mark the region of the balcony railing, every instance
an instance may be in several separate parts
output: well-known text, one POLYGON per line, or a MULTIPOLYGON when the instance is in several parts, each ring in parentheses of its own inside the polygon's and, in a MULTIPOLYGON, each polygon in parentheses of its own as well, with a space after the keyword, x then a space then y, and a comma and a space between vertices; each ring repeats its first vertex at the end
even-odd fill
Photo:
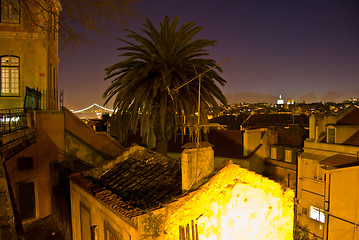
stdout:
POLYGON ((7 133, 8 133, 29 127, 28 120, 28 118, 30 122, 32 122, 30 117, 31 113, 26 113, 23 108, 15 108, 11 109, 0 109, 0 135, 7 133), (29 119, 28 117, 29 114, 29 119))
POLYGON ((26 94, 24 100, 24 104, 23 108, 18 108, 0 109, 0 135, 9 133, 29 127, 34 127, 34 110, 59 110, 63 105, 63 90, 54 90, 52 91, 35 89, 26 87, 26 94))
POLYGON ((60 109, 63 105, 63 90, 51 90, 37 89, 26 87, 26 93, 24 101, 24 109, 40 110, 56 110, 60 109))

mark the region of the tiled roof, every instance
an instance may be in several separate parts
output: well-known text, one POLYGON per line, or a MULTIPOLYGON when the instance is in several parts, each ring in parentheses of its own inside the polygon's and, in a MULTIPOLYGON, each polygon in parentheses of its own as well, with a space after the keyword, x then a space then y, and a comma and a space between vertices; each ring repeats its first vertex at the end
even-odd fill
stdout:
POLYGON ((178 160, 172 159, 156 153, 144 148, 140 148, 130 154, 124 159, 113 165, 98 177, 87 177, 82 174, 75 174, 70 177, 75 183, 100 200, 125 216, 132 217, 143 213, 143 210, 155 208, 172 200, 176 197, 182 194, 182 186, 180 162, 178 160))
POLYGON ((359 165, 359 161, 357 157, 349 156, 341 154, 336 154, 334 155, 329 157, 321 161, 320 162, 321 165, 324 165, 339 168, 354 166, 358 166, 359 165))
MULTIPOLYGON (((242 136, 243 134, 241 130, 230 130, 214 129, 210 129, 208 135, 208 141, 213 147, 214 153, 216 157, 237 158, 242 158, 243 156, 242 149, 243 151, 242 136)), ((168 151, 171 152, 179 153, 183 151, 184 143, 193 142, 189 135, 185 135, 182 142, 181 136, 177 136, 177 139, 170 139, 168 146, 168 151)))
POLYGON ((209 135, 208 133, 209 142, 213 144, 214 145, 213 147, 215 156, 221 157, 236 158, 242 158, 243 156, 243 145, 242 143, 243 139, 243 135, 242 131, 238 130, 210 130, 209 135))
POLYGON ((290 126, 289 129, 278 129, 278 144, 281 145, 294 146, 299 147, 303 147, 304 143, 304 141, 308 136, 309 135, 308 130, 306 130, 303 128, 299 126, 290 126))
POLYGON ((341 112, 341 116, 339 116, 339 120, 335 123, 338 125, 359 125, 359 109, 355 107, 351 107, 347 109, 342 113, 341 112))
POLYGON ((302 115, 280 114, 253 114, 255 115, 251 115, 243 124, 243 127, 251 129, 252 128, 258 128, 276 126, 287 126, 290 124, 298 124, 304 127, 308 127, 309 125, 309 117, 303 114, 302 115))
POLYGON ((343 144, 347 145, 358 146, 359 146, 359 129, 358 131, 354 133, 351 137, 346 140, 343 144))
POLYGON ((95 183, 81 173, 75 173, 70 176, 70 178, 75 184, 79 186, 84 190, 92 195, 96 198, 101 201, 106 205, 112 208, 116 211, 125 216, 130 218, 139 214, 141 214, 144 212, 142 210, 134 207, 123 201, 121 197, 108 190, 104 186, 95 183))

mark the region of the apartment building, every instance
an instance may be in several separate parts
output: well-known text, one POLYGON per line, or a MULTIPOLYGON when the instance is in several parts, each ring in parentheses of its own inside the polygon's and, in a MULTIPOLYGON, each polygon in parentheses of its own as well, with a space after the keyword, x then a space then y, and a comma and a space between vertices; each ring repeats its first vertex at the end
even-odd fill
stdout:
POLYGON ((296 221, 302 226, 306 226, 312 236, 321 239, 354 239, 359 236, 357 225, 359 215, 357 210, 357 206, 359 202, 358 194, 359 178, 358 172, 359 138, 359 110, 355 107, 351 107, 335 115, 328 116, 315 114, 310 117, 310 128, 309 137, 304 143, 304 152, 300 156, 298 162, 297 185, 297 194, 296 221))

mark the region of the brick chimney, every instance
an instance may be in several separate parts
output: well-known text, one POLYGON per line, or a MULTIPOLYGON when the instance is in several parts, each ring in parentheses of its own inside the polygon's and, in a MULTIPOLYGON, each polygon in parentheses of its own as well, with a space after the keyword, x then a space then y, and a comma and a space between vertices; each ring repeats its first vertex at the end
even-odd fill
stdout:
POLYGON ((197 148, 195 143, 188 143, 183 146, 184 149, 181 155, 182 179, 182 190, 185 191, 196 188, 205 181, 205 177, 212 173, 214 169, 214 152, 210 143, 206 142, 201 142, 197 148))

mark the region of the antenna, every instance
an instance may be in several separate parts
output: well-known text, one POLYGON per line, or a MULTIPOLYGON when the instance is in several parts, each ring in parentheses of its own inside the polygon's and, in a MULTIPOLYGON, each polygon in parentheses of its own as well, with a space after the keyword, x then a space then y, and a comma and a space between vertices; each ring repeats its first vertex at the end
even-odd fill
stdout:
POLYGON ((221 65, 227 61, 231 59, 229 58, 225 60, 214 66, 210 68, 198 75, 197 70, 196 72, 197 76, 189 80, 183 84, 178 87, 174 89, 170 90, 168 86, 167 89, 168 89, 170 96, 172 92, 173 93, 177 91, 181 88, 197 78, 204 76, 204 74, 217 67, 221 65))
MULTIPOLYGON (((197 124, 191 123, 194 125, 195 133, 195 153, 194 160, 191 156, 192 160, 190 161, 194 164, 193 169, 195 177, 192 182, 190 186, 190 189, 196 183, 199 178, 201 174, 205 174, 200 170, 198 169, 199 157, 200 152, 206 157, 204 150, 200 148, 200 128, 204 126, 205 125, 200 125, 201 117, 201 79, 204 74, 209 71, 217 67, 225 62, 229 60, 230 59, 228 59, 218 64, 213 67, 208 69, 200 74, 198 74, 198 72, 195 66, 193 66, 196 76, 178 87, 172 90, 171 91, 167 85, 167 87, 168 93, 174 102, 174 98, 171 94, 176 92, 181 88, 188 84, 197 78, 198 78, 198 93, 197 120, 197 124)), ((185 122, 186 118, 185 114, 183 114, 184 118, 183 125, 184 131, 186 128, 185 122)), ((211 171, 214 169, 210 170, 211 171)))
POLYGON ((201 75, 198 75, 198 73, 195 67, 196 66, 193 66, 195 71, 198 76, 199 83, 198 98, 198 118, 195 137, 196 144, 196 148, 199 148, 200 142, 200 138, 199 134, 200 128, 199 130, 200 126, 200 105, 201 107, 200 97, 201 93, 200 95, 201 83, 201 75))
POLYGON ((201 77, 205 75, 205 73, 206 73, 213 69, 230 60, 230 58, 227 59, 214 66, 199 74, 198 74, 197 70, 194 65, 193 67, 197 76, 189 80, 178 87, 174 89, 170 90, 168 86, 167 87, 168 94, 169 94, 173 102, 174 100, 174 98, 172 94, 176 92, 181 88, 188 84, 194 80, 198 78, 199 83, 198 98, 198 105, 197 114, 198 112, 197 124, 195 127, 195 138, 196 148, 199 148, 200 146, 200 127, 206 126, 204 125, 200 125, 200 116, 201 96, 201 77))

